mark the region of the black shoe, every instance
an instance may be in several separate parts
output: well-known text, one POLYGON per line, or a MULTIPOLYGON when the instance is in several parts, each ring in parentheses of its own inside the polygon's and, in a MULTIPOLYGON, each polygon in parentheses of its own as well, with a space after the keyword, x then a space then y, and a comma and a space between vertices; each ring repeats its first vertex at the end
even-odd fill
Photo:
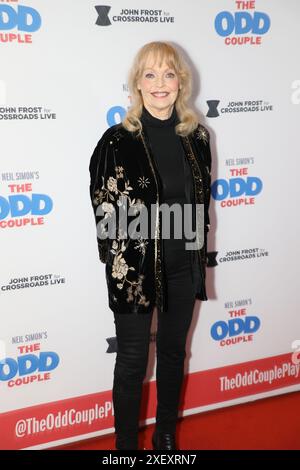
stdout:
POLYGON ((159 432, 155 431, 152 436, 152 442, 154 451, 155 450, 178 450, 176 447, 175 437, 175 433, 171 433, 159 432))

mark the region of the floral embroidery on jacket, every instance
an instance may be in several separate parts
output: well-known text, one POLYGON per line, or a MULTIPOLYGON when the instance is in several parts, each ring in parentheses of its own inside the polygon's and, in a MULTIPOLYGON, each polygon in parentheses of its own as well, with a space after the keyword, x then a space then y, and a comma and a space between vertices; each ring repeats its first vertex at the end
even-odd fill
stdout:
MULTIPOLYGON (((126 197, 133 188, 130 185, 129 180, 124 179, 124 169, 120 166, 116 166, 115 169, 116 175, 115 179, 112 175, 108 178, 106 188, 104 182, 104 178, 102 175, 102 185, 101 190, 97 189, 94 193, 95 197, 93 201, 94 205, 102 204, 102 207, 105 213, 109 207, 103 203, 103 200, 107 201, 116 201, 116 197, 114 195, 124 196, 126 197), (118 180, 124 180, 125 188, 123 190, 119 189, 118 184, 118 180)), ((127 198, 131 201, 129 197, 127 198)))
POLYGON ((135 271, 135 267, 129 267, 126 262, 122 254, 126 249, 124 241, 117 240, 119 241, 114 240, 112 246, 111 252, 115 255, 113 260, 112 271, 112 277, 118 280, 117 287, 120 290, 124 288, 125 283, 128 283, 127 291, 128 295, 126 300, 129 302, 133 301, 136 298, 138 298, 138 304, 143 304, 146 308, 150 302, 146 300, 146 296, 142 293, 142 283, 145 276, 141 274, 138 275, 138 281, 130 281, 127 277, 128 271, 135 271))
MULTIPOLYGON (((131 208, 133 208, 132 212, 134 216, 139 213, 144 206, 144 202, 138 198, 131 199, 129 195, 129 191, 133 190, 129 181, 124 178, 124 168, 121 166, 115 166, 115 173, 116 177, 109 176, 105 185, 104 178, 102 175, 102 185, 101 190, 97 189, 94 193, 94 205, 101 205, 104 213, 104 218, 111 217, 115 209, 111 201, 115 202, 118 206, 124 206, 127 199, 131 208), (125 189, 120 189, 119 179, 125 189)), ((134 267, 128 265, 123 255, 127 248, 126 244, 122 238, 124 234, 122 234, 120 229, 117 239, 113 240, 112 247, 110 251, 114 256, 112 264, 112 278, 117 281, 117 288, 121 290, 126 284, 130 284, 127 288, 127 302, 131 302, 137 299, 137 303, 147 307, 150 302, 143 293, 142 284, 145 276, 139 273, 136 281, 130 281, 127 277, 129 271, 135 271, 134 267)), ((141 237, 137 240, 137 244, 134 248, 139 250, 144 256, 148 242, 141 237)), ((147 188, 148 178, 142 181, 147 188)), ((105 230, 102 223, 101 228, 102 232, 105 230)))

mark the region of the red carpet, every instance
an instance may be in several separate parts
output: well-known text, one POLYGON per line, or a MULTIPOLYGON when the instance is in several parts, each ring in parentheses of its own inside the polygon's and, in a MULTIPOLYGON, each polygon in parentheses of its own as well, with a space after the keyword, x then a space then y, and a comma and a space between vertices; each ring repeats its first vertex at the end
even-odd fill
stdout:
MULTIPOLYGON (((263 449, 300 450, 300 392, 283 395, 211 411, 179 419, 178 428, 178 444, 180 450, 200 450, 263 449)), ((114 435, 110 434, 106 436, 83 441, 55 448, 66 450, 114 450, 114 435)), ((151 449, 151 436, 154 425, 150 425, 140 430, 140 449, 151 449)))

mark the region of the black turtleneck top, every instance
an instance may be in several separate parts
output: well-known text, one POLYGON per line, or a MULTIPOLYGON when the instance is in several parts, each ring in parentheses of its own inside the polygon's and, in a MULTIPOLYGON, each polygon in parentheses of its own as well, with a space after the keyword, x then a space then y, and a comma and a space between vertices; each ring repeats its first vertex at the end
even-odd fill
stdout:
MULTIPOLYGON (((160 177, 162 183, 163 193, 163 202, 170 205, 174 203, 187 204, 186 193, 185 195, 184 151, 179 137, 175 132, 175 125, 180 122, 174 105, 171 116, 164 120, 155 117, 143 106, 142 114, 140 119, 149 139, 151 148, 160 177)), ((183 229, 184 227, 182 222, 182 238, 174 238, 174 215, 171 210, 170 215, 170 240, 163 240, 167 248, 184 248, 185 238, 183 229)), ((182 220, 183 218, 183 205, 182 207, 182 220)))

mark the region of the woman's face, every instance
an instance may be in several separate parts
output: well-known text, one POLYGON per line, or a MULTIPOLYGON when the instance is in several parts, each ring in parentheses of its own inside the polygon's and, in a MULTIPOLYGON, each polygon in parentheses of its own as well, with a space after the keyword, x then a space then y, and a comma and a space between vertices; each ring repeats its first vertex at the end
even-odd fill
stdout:
POLYGON ((174 69, 169 67, 164 61, 159 68, 157 62, 156 65, 150 56, 147 61, 141 77, 137 85, 141 92, 145 107, 154 115, 159 117, 162 116, 166 118, 170 116, 178 94, 179 86, 179 79, 174 69))

